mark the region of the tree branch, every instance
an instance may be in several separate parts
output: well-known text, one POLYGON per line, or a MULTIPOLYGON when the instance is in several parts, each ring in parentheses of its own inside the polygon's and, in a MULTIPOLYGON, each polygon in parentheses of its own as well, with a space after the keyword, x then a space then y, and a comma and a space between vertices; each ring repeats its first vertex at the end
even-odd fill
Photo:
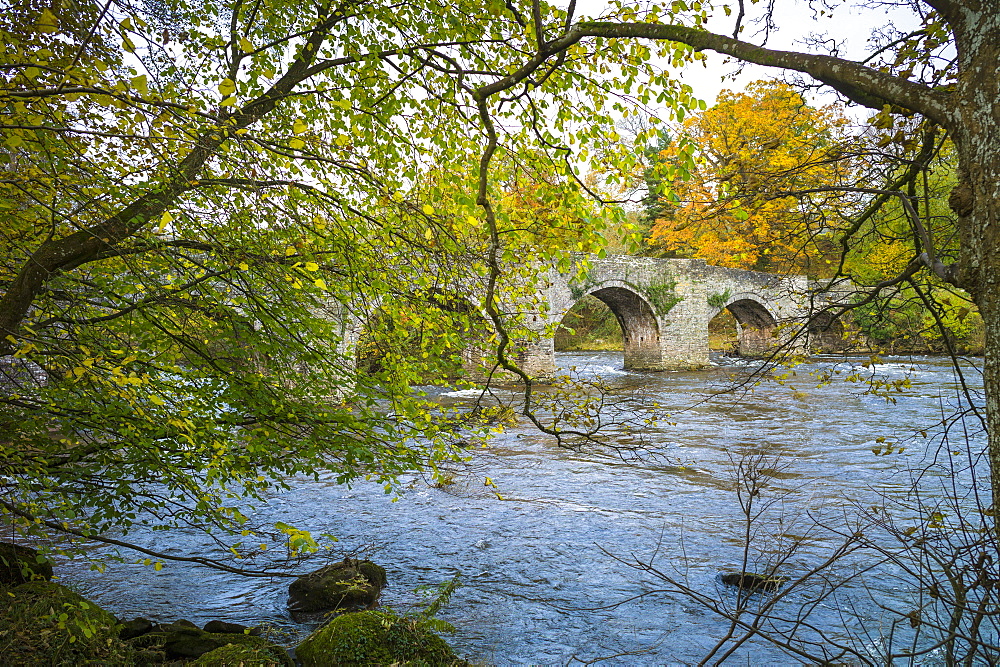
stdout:
POLYGON ((684 26, 641 23, 586 22, 576 24, 562 39, 549 45, 553 46, 566 40, 574 43, 583 37, 594 36, 609 38, 642 38, 680 42, 701 50, 705 49, 732 56, 746 62, 805 73, 837 90, 853 101, 869 108, 880 109, 887 103, 922 114, 945 128, 952 128, 956 119, 948 102, 948 95, 924 85, 869 68, 852 61, 834 57, 768 49, 725 36, 684 26))
POLYGON ((82 538, 86 540, 129 549, 163 560, 191 563, 245 576, 256 577, 294 577, 298 575, 286 572, 259 570, 248 570, 231 566, 217 560, 203 557, 190 557, 178 556, 146 548, 135 544, 112 538, 90 534, 71 528, 66 524, 40 518, 22 510, 16 505, 0 498, 0 504, 11 513, 30 521, 38 523, 58 532, 82 538))

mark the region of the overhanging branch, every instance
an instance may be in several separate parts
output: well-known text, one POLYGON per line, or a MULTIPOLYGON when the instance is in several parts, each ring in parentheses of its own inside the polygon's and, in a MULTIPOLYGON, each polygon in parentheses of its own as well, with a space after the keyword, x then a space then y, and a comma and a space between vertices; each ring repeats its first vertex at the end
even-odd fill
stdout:
POLYGON ((895 105, 921 114, 946 128, 952 128, 954 120, 947 95, 927 86, 866 67, 856 62, 835 57, 769 49, 729 37, 684 26, 644 23, 586 22, 576 24, 562 39, 549 44, 553 46, 565 40, 574 43, 585 37, 624 38, 643 38, 683 43, 700 50, 709 50, 728 55, 749 63, 802 72, 839 91, 853 101, 870 108, 880 109, 887 104, 895 105))
POLYGON ((138 545, 113 538, 90 534, 71 527, 67 524, 43 519, 23 510, 16 505, 0 498, 0 504, 13 514, 30 521, 41 524, 55 531, 81 538, 86 540, 129 549, 161 560, 191 563, 244 576, 257 577, 294 577, 298 575, 286 572, 261 570, 249 570, 228 565, 221 561, 203 557, 187 557, 174 555, 149 549, 138 545))

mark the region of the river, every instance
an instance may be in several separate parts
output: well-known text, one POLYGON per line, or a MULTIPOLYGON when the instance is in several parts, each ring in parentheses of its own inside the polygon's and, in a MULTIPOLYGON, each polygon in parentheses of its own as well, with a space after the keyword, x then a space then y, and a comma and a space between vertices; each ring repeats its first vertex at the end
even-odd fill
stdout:
MULTIPOLYGON (((448 641, 465 657, 494 664, 560 664, 601 659, 620 664, 696 663, 725 631, 726 624, 695 601, 673 592, 627 600, 664 584, 615 559, 654 558, 657 565, 713 599, 736 598, 719 580, 719 573, 741 568, 744 522, 734 491, 733 463, 743 453, 765 457, 761 501, 780 499, 755 526, 764 543, 752 568, 794 540, 800 550, 781 567, 781 574, 795 577, 827 553, 833 541, 810 529, 812 520, 849 521, 856 507, 868 507, 894 495, 905 498, 911 471, 939 460, 940 428, 933 427, 958 404, 958 383, 947 359, 889 357, 870 369, 891 380, 909 379, 911 387, 893 395, 895 403, 863 391, 864 384, 843 380, 861 360, 820 358, 798 367, 782 384, 767 381, 749 393, 710 395, 749 362, 715 358, 716 368, 699 372, 643 373, 622 371, 621 353, 559 353, 558 364, 586 378, 600 377, 625 397, 627 407, 652 409, 657 423, 611 431, 612 441, 630 446, 642 441, 650 451, 641 457, 607 448, 562 449, 523 423, 506 431, 454 473, 455 483, 440 490, 413 476, 398 502, 374 484, 337 485, 332 478, 298 481, 259 510, 260 521, 284 521, 317 533, 334 533, 344 549, 360 548, 389 571, 382 603, 401 608, 420 602, 414 589, 461 575, 463 583, 440 616, 458 628, 448 641), (814 373, 834 366, 842 371, 820 388, 814 373)), ((288 580, 250 579, 169 564, 159 573, 148 567, 112 563, 104 574, 89 571, 82 563, 66 563, 61 572, 80 589, 121 617, 186 618, 199 623, 215 618, 247 623, 267 621, 289 632, 288 643, 309 628, 292 621, 285 606, 288 580)), ((906 604, 906 579, 880 570, 853 582, 813 611, 819 625, 839 628, 845 609, 856 613, 873 643, 879 642, 880 602, 906 604)), ((758 640, 742 647, 731 659, 733 664, 794 663, 795 659, 758 640)), ((932 493, 951 475, 932 469, 924 478, 932 493)), ((443 402, 469 402, 470 392, 442 393, 443 402)), ((177 551, 201 548, 192 541, 170 537, 177 551)), ((967 381, 976 389, 982 381, 973 363, 967 369, 967 381)), ((842 568, 864 566, 848 557, 842 568)), ((973 433, 974 446, 981 446, 983 435, 973 433)))

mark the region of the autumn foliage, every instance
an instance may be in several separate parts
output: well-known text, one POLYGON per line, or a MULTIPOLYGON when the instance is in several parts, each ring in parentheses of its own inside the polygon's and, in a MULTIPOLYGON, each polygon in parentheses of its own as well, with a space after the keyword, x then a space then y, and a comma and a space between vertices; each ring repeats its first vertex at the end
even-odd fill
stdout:
POLYGON ((765 271, 825 274, 833 251, 830 233, 840 214, 854 206, 854 199, 839 192, 816 191, 849 181, 855 165, 844 159, 847 121, 836 105, 816 108, 807 104, 799 93, 785 83, 758 80, 742 92, 723 91, 716 106, 689 118, 678 129, 685 141, 674 141, 657 155, 658 170, 671 185, 675 196, 661 207, 662 215, 652 223, 649 244, 667 256, 703 258, 710 264, 765 271), (685 146, 694 146, 694 168, 689 178, 681 179, 670 166, 684 159, 685 146))

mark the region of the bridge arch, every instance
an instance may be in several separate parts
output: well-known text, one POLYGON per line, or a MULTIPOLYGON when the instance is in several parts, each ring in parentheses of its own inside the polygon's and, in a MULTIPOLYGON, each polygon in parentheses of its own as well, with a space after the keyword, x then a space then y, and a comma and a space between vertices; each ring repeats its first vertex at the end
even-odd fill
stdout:
POLYGON ((813 352, 825 353, 842 352, 845 347, 845 329, 841 320, 834 317, 834 313, 829 311, 820 311, 809 317, 806 326, 809 350, 813 352))
POLYGON ((742 357, 761 357, 769 353, 776 344, 775 338, 778 326, 777 309, 768 300, 750 292, 738 292, 729 296, 724 306, 713 305, 713 312, 710 312, 710 320, 724 310, 730 311, 737 323, 737 354, 742 357))
POLYGON ((557 314, 559 322, 585 294, 589 294, 604 303, 614 315, 622 332, 624 352, 624 368, 632 370, 660 370, 662 366, 662 351, 660 341, 660 323, 648 297, 636 286, 620 280, 608 280, 588 288, 587 292, 578 295, 569 306, 557 314))

